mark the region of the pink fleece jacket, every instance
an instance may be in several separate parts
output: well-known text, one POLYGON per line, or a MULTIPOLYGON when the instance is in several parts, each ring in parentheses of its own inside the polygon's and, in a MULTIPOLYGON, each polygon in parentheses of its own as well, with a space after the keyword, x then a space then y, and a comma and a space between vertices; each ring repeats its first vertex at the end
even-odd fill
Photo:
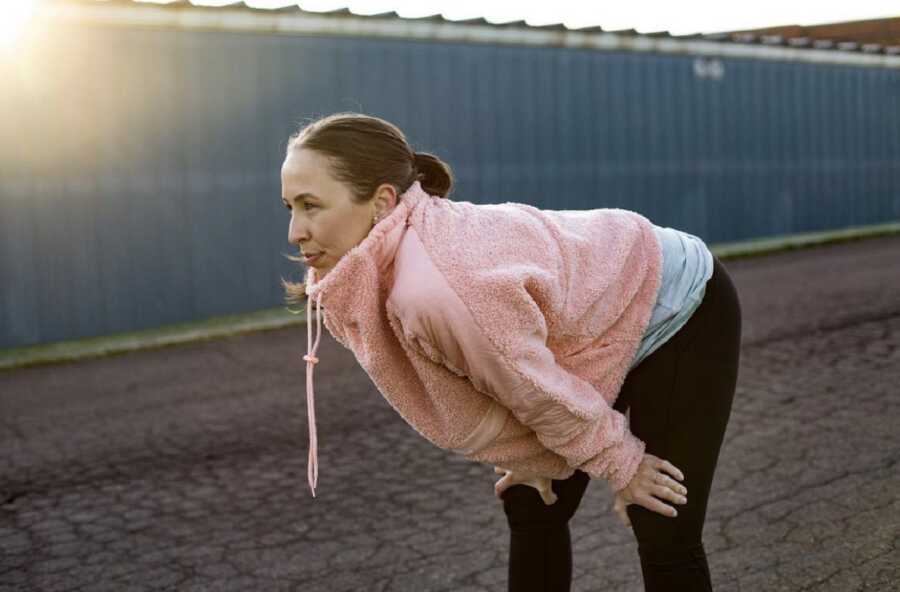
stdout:
MULTIPOLYGON (((527 476, 536 476, 547 490, 550 479, 566 479, 577 469, 608 481, 613 491, 622 490, 636 473, 646 445, 629 431, 626 417, 612 408, 651 315, 661 283, 662 253, 649 219, 624 209, 542 210, 523 203, 481 204, 429 196, 416 181, 400 198, 396 207, 319 282, 313 268, 307 269, 307 296, 332 336, 353 354, 384 397, 415 430, 438 447, 527 476)), ((311 352, 307 355, 307 390, 310 419, 310 486, 315 496, 317 466, 312 373, 319 336, 314 345, 309 332, 311 352)))

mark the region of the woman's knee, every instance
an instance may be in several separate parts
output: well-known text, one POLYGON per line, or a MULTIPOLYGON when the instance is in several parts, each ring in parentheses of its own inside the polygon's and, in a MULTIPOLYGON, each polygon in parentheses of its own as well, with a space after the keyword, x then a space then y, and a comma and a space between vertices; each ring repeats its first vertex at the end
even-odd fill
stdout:
POLYGON ((705 548, 701 539, 696 539, 689 542, 684 542, 659 546, 639 544, 638 551, 641 560, 649 565, 662 566, 686 563, 706 558, 705 548))
POLYGON ((567 519, 554 506, 561 503, 560 499, 548 507, 534 488, 527 485, 520 484, 509 487, 502 495, 503 506, 510 529, 515 532, 524 532, 537 531, 557 528, 567 523, 567 519))
POLYGON ((632 530, 639 546, 647 550, 659 550, 664 553, 684 547, 693 547, 701 542, 705 519, 705 500, 698 498, 689 502, 694 507, 688 508, 679 505, 677 517, 666 516, 636 504, 627 505, 626 510, 632 526, 632 530))
POLYGON ((579 505, 590 478, 585 472, 577 471, 567 480, 553 480, 551 486, 558 499, 553 504, 547 505, 534 487, 522 484, 513 485, 505 490, 501 497, 510 528, 515 531, 527 531, 553 529, 566 525, 574 515, 579 505))

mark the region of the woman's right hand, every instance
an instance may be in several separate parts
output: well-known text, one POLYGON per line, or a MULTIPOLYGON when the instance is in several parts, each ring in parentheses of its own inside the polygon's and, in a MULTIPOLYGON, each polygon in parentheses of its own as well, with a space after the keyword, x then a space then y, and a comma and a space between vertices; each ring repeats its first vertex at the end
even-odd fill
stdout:
POLYGON ((626 487, 616 493, 613 509, 626 526, 631 526, 625 507, 631 504, 637 504, 650 510, 671 517, 677 516, 677 512, 674 507, 662 502, 662 498, 678 504, 686 503, 687 488, 674 479, 684 481, 684 476, 680 470, 670 463, 651 454, 645 453, 636 473, 626 487))
POLYGON ((495 473, 502 474, 505 476, 495 483, 495 496, 502 499, 502 493, 508 488, 516 484, 525 484, 534 487, 539 493, 545 505, 553 505, 558 499, 556 494, 552 489, 552 482, 551 478, 533 476, 525 473, 516 472, 499 467, 495 467, 495 473))

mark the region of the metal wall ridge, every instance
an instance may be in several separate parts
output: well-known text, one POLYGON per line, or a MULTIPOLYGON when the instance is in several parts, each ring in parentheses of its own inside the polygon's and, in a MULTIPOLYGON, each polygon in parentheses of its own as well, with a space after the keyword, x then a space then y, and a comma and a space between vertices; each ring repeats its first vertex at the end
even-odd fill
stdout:
POLYGON ((211 11, 209 7, 185 6, 174 9, 165 5, 89 4, 56 3, 44 7, 39 16, 57 21, 117 26, 295 35, 367 37, 425 41, 560 47, 609 51, 614 50, 668 54, 729 57, 900 69, 900 55, 882 55, 812 47, 781 47, 746 43, 629 35, 604 32, 502 26, 409 19, 381 18, 371 16, 341 15, 339 19, 325 13, 321 14, 250 11, 225 6, 211 11))

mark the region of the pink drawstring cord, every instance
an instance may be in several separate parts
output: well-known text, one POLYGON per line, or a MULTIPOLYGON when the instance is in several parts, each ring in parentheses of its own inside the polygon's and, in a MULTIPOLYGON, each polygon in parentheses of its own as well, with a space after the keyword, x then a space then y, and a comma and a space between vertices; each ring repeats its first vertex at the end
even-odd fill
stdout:
POLYGON ((313 379, 313 367, 319 360, 315 355, 318 348, 321 335, 321 317, 320 302, 321 294, 319 294, 316 303, 317 336, 314 345, 312 341, 312 328, 307 314, 308 342, 308 353, 302 357, 307 362, 306 377, 308 418, 309 435, 308 478, 313 497, 315 498, 315 489, 318 476, 317 453, 317 439, 315 419, 313 379))

